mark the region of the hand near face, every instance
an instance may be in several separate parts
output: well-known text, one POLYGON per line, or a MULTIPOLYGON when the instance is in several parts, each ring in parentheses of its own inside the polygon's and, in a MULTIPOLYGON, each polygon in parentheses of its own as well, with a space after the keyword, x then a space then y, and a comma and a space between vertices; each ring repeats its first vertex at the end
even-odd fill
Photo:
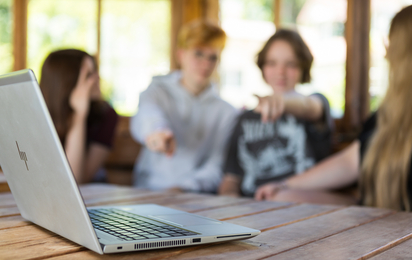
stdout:
POLYGON ((266 122, 270 121, 271 122, 275 121, 280 117, 281 117, 284 112, 285 108, 284 100, 282 94, 278 93, 274 93, 274 94, 270 96, 262 97, 255 95, 259 100, 259 104, 258 105, 254 110, 256 113, 260 113, 262 122, 266 122))
POLYGON ((162 130, 164 131, 159 131, 149 135, 146 139, 146 147, 151 150, 155 152, 163 153, 170 157, 174 154, 176 147, 176 141, 174 136, 172 132, 168 130, 162 130))
POLYGON ((92 88, 98 83, 99 78, 98 74, 94 69, 93 62, 91 58, 85 58, 82 63, 81 69, 79 75, 76 85, 71 94, 69 99, 70 105, 74 111, 76 115, 82 116, 84 117, 88 115, 89 109, 90 97, 92 88))

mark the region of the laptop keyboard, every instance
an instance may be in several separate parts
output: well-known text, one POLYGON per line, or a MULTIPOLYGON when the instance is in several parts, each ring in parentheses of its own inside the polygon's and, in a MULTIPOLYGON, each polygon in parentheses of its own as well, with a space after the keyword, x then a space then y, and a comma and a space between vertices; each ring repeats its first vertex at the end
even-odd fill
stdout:
POLYGON ((122 210, 114 209, 87 209, 94 228, 119 238, 120 240, 129 241, 147 239, 167 238, 183 236, 198 235, 196 233, 176 227, 153 220, 131 213, 122 210))

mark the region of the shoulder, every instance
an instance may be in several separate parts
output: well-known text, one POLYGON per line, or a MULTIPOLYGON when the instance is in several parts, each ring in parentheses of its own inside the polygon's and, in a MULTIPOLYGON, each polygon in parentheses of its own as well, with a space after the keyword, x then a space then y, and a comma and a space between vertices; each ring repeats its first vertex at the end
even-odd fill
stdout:
POLYGON ((207 107, 213 116, 217 118, 226 117, 237 117, 239 113, 238 109, 237 109, 232 105, 226 101, 221 98, 217 93, 213 92, 209 92, 206 97, 202 98, 202 103, 207 107))
POLYGON ((323 94, 319 93, 314 93, 308 96, 310 97, 314 97, 318 99, 321 103, 323 112, 322 111, 322 116, 319 121, 315 122, 308 123, 308 125, 315 125, 322 132, 325 130, 329 131, 333 131, 335 128, 334 120, 333 119, 331 113, 330 105, 328 100, 323 94))
POLYGON ((361 160, 363 160, 364 155, 368 146, 370 140, 377 126, 377 113, 379 112, 374 112, 365 122, 363 126, 362 130, 358 137, 358 139, 360 142, 360 152, 361 160))
POLYGON ((329 102, 327 98, 323 94, 319 93, 314 93, 308 96, 309 97, 314 97, 316 98, 321 102, 324 109, 325 111, 325 109, 329 110, 329 102))
POLYGON ((181 76, 181 72, 179 71, 175 71, 165 75, 160 75, 152 77, 152 80, 145 92, 149 92, 166 90, 167 89, 174 85, 178 84, 179 80, 181 76))
POLYGON ((366 131, 371 130, 376 128, 377 122, 377 116, 378 112, 374 112, 374 113, 369 116, 369 117, 365 122, 363 126, 363 130, 365 131, 366 129, 366 131))
POLYGON ((379 112, 375 112, 371 115, 370 115, 363 125, 362 130, 358 137, 358 138, 361 142, 362 143, 367 141, 370 137, 374 131, 377 125, 377 113, 379 112))
POLYGON ((100 102, 101 115, 97 118, 89 118, 87 133, 88 144, 89 143, 93 142, 102 144, 110 148, 112 145, 116 127, 119 119, 118 115, 112 107, 106 102, 100 102))
POLYGON ((257 113, 252 110, 246 110, 238 112, 238 116, 236 122, 236 128, 240 128, 242 124, 248 124, 250 123, 254 125, 263 124, 261 121, 261 114, 257 113))
POLYGON ((226 101, 221 98, 222 97, 217 97, 216 101, 218 102, 220 109, 222 109, 222 110, 232 114, 234 113, 238 114, 238 110, 232 105, 226 101))
POLYGON ((116 124, 119 118, 119 116, 113 108, 108 104, 107 103, 107 108, 105 113, 105 117, 106 117, 108 121, 113 122, 111 123, 116 124))

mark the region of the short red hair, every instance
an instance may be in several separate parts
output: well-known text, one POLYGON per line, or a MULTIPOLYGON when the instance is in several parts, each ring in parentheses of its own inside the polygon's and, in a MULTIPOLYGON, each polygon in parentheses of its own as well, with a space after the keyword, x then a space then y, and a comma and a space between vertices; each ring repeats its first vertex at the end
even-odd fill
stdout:
POLYGON ((178 37, 177 47, 183 49, 188 49, 198 47, 212 47, 217 48, 221 50, 224 48, 226 40, 226 34, 219 26, 212 23, 208 21, 202 20, 197 20, 184 25, 183 25, 179 32, 178 37))

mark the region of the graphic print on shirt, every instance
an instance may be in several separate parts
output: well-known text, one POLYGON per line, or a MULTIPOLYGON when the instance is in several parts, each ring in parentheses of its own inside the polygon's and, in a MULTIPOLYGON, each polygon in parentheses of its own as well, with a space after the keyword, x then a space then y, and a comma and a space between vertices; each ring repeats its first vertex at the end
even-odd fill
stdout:
POLYGON ((256 189, 256 180, 269 179, 292 173, 300 173, 315 164, 315 159, 306 155, 306 134, 304 125, 298 122, 295 117, 288 115, 274 123, 262 123, 257 120, 244 120, 240 123, 244 134, 238 137, 238 151, 239 161, 244 171, 242 186, 243 193, 254 193, 256 189))

